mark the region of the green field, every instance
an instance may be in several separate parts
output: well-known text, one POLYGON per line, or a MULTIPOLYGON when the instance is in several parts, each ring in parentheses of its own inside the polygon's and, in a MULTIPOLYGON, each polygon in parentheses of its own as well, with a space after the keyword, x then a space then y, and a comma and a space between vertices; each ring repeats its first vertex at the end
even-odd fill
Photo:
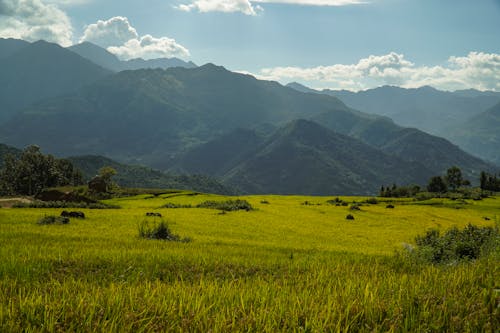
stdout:
MULTIPOLYGON (((477 201, 455 201, 444 199, 415 202, 408 199, 393 202, 395 209, 386 209, 387 202, 361 205, 359 212, 326 203, 331 197, 279 196, 254 196, 240 197, 251 203, 255 210, 221 213, 217 210, 198 208, 159 208, 167 203, 195 205, 207 200, 226 200, 228 197, 180 192, 154 196, 146 195, 108 200, 104 203, 119 205, 121 209, 79 209, 87 215, 85 220, 73 219, 66 225, 37 225, 37 220, 46 215, 59 215, 62 209, 1 208, 0 216, 0 332, 37 331, 133 331, 182 331, 193 332, 244 331, 377 332, 381 331, 448 332, 498 332, 500 325, 500 255, 499 250, 474 262, 437 266, 416 263, 401 255, 404 243, 414 244, 414 238, 433 228, 445 230, 455 226, 462 228, 469 223, 480 226, 493 225, 500 222, 500 196, 477 201), (191 242, 173 242, 143 239, 138 236, 138 226, 145 220, 158 223, 161 218, 144 216, 146 212, 159 212, 175 234, 190 238, 191 242), (346 220, 346 214, 352 214, 356 219, 346 220)), ((346 202, 363 202, 366 198, 342 197, 346 202)))

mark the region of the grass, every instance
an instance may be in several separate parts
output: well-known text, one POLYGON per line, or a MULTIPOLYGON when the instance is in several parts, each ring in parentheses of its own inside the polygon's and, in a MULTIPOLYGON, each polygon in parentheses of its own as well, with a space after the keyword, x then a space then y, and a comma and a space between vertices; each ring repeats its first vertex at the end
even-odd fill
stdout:
MULTIPOLYGON (((63 227, 42 226, 35 224, 44 215, 59 215, 61 209, 0 209, 0 332, 37 331, 287 331, 328 331, 335 332, 358 331, 415 331, 495 332, 500 325, 500 287, 499 250, 477 261, 448 266, 439 266, 416 264, 394 253, 430 229, 447 230, 453 227, 463 228, 469 223, 480 226, 492 226, 500 220, 500 196, 478 201, 468 201, 457 209, 453 200, 442 199, 441 204, 417 205, 405 199, 392 201, 397 209, 386 209, 387 201, 379 200, 378 204, 363 204, 361 211, 350 211, 348 206, 337 206, 326 203, 334 197, 274 196, 252 196, 240 197, 252 204, 253 211, 236 211, 221 215, 217 210, 201 208, 160 208, 167 203, 194 207, 206 201, 222 201, 234 198, 181 192, 174 194, 142 195, 103 201, 123 209, 83 210, 86 220, 73 220, 63 227), (171 232, 192 239, 189 243, 143 239, 138 236, 137 227, 146 212, 155 210, 168 219, 171 232), (345 221, 346 214, 354 214, 355 220, 345 221)), ((340 197, 344 202, 363 202, 369 198, 340 197)))

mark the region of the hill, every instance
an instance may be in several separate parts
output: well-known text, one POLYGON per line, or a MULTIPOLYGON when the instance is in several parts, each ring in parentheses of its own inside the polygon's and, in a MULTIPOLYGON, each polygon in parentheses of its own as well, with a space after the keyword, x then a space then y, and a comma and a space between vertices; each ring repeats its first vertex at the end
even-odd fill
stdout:
POLYGON ((5 39, 6 38, 0 38, 0 60, 9 56, 19 51, 23 48, 29 45, 31 43, 21 40, 9 38, 5 39))
POLYGON ((89 42, 84 42, 69 47, 68 49, 89 60, 103 67, 116 72, 124 70, 138 70, 136 69, 159 68, 166 69, 172 67, 178 67, 193 68, 197 66, 192 62, 186 62, 177 58, 162 58, 146 60, 138 58, 125 61, 119 60, 119 58, 105 49, 89 42))
POLYGON ((21 48, 0 61, 0 108, 0 122, 5 121, 14 115, 19 110, 39 100, 60 95, 71 92, 111 74, 111 72, 57 45, 43 41, 39 41, 21 48))
POLYGON ((469 151, 471 151, 499 165, 500 165, 500 103, 472 118, 471 118, 456 128, 455 132, 452 133, 452 137, 460 146, 469 151))
POLYGON ((6 155, 10 154, 14 156, 18 156, 21 154, 21 150, 18 149, 10 146, 6 145, 0 143, 0 168, 4 167, 3 166, 4 160, 6 155))
POLYGON ((333 132, 313 122, 304 120, 296 120, 279 130, 268 140, 250 157, 225 175, 224 180, 250 193, 303 194, 319 195, 348 194, 370 195, 376 193, 379 189, 381 184, 389 184, 395 182, 402 184, 424 184, 433 172, 418 163, 409 163, 396 157, 384 153, 354 138, 333 132))
POLYGON ((87 180, 98 174, 98 170, 103 167, 108 166, 114 168, 118 173, 112 178, 117 184, 124 187, 139 188, 183 189, 198 191, 206 193, 229 194, 236 194, 235 190, 224 185, 212 178, 200 175, 176 175, 163 172, 146 167, 122 164, 105 157, 103 156, 84 156, 70 157, 68 158, 76 168, 82 171, 87 180))
MULTIPOLYGON (((98 154, 131 164, 147 165, 162 170, 170 169, 196 172, 205 167, 208 175, 226 175, 228 171, 247 159, 259 143, 259 137, 250 138, 252 134, 223 138, 230 143, 215 143, 214 147, 223 147, 217 151, 210 147, 212 141, 237 129, 255 129, 255 133, 270 133, 273 129, 296 119, 310 119, 338 133, 354 137, 373 147, 407 161, 429 163, 428 169, 439 175, 452 165, 456 165, 467 171, 467 175, 476 175, 482 170, 488 170, 490 166, 482 161, 470 156, 448 142, 416 130, 405 130, 388 118, 353 110, 334 97, 321 94, 303 93, 270 81, 260 81, 251 76, 231 72, 212 63, 192 69, 179 68, 127 71, 119 72, 80 89, 75 93, 43 101, 26 108, 22 113, 0 128, 0 141, 17 146, 24 146, 35 142, 51 153, 60 156, 98 154), (439 147, 437 154, 425 147, 439 147), (426 143, 424 147, 420 142, 423 138, 426 143)), ((405 172, 414 172, 413 168, 405 172)))

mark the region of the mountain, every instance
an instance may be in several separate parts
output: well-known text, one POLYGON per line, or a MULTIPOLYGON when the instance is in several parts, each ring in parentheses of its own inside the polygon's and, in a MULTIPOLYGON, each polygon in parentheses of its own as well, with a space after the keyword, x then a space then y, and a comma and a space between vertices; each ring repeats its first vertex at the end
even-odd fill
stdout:
POLYGON ((456 127, 455 131, 452 135, 452 137, 460 146, 469 151, 475 152, 477 154, 484 157, 500 166, 500 102, 493 107, 469 119, 461 125, 456 127))
POLYGON ((124 66, 123 62, 118 59, 115 55, 109 52, 105 49, 92 43, 88 42, 84 42, 82 43, 73 45, 67 48, 71 51, 92 62, 102 67, 115 72, 119 71, 124 70, 124 66))
POLYGON ((18 109, 26 107, 36 101, 47 98, 52 97, 75 91, 82 87, 111 74, 111 72, 57 45, 43 41, 39 41, 28 45, 0 61, 0 122, 5 121, 16 113, 18 109))
POLYGON ((410 163, 385 153, 351 137, 336 133, 310 121, 302 120, 296 120, 279 130, 268 140, 251 156, 226 174, 223 178, 225 182, 251 193, 299 194, 312 195, 353 194, 362 195, 371 195, 377 193, 381 184, 389 184, 395 182, 402 184, 424 184, 433 173, 422 165, 417 163, 410 163))
POLYGON ((198 175, 177 175, 166 173, 146 167, 122 164, 105 157, 88 155, 86 156, 70 157, 68 158, 76 168, 82 171, 86 179, 90 179, 97 174, 99 169, 105 166, 109 166, 115 169, 118 173, 112 178, 117 184, 124 187, 141 188, 183 189, 198 191, 207 193, 226 194, 236 194, 235 190, 223 185, 215 179, 206 176, 198 175))
POLYGON ((500 101, 500 95, 479 95, 472 97, 466 97, 459 93, 440 91, 429 86, 413 89, 408 89, 390 86, 386 86, 359 92, 323 90, 322 93, 337 97, 349 106, 364 112, 382 115, 389 117, 402 126, 414 127, 436 135, 445 135, 451 132, 455 126, 487 109, 500 101))
POLYGON ((64 156, 73 155, 98 154, 125 161, 149 165, 164 170, 178 154, 237 128, 250 128, 266 123, 279 124, 298 118, 310 117, 326 110, 333 112, 349 112, 348 108, 336 98, 320 95, 302 94, 271 81, 260 81, 251 76, 229 72, 222 67, 209 64, 193 69, 178 68, 129 71, 120 72, 64 97, 50 99, 26 108, 23 113, 0 128, 0 140, 9 144, 24 146, 35 142, 51 153, 64 156))
POLYGON ((16 39, 8 38, 9 39, 0 38, 0 59, 6 58, 7 57, 19 51, 23 48, 29 45, 30 43, 25 41, 16 39))
MULTIPOLYGON (((382 153, 413 163, 427 163, 426 168, 439 175, 452 165, 459 166, 469 174, 475 175, 482 170, 489 170, 490 165, 465 153, 447 141, 417 130, 407 129, 397 125, 389 118, 353 110, 336 98, 322 94, 303 93, 271 81, 261 81, 251 76, 231 72, 219 66, 208 64, 194 69, 179 68, 135 70, 119 72, 80 89, 75 93, 33 104, 0 128, 0 141, 11 145, 24 146, 33 143, 43 146, 48 152, 60 156, 96 154, 107 156, 126 163, 145 165, 159 169, 187 172, 199 172, 224 178, 238 166, 249 160, 274 129, 296 119, 312 120, 333 131, 360 140, 382 153), (231 137, 231 132, 240 129, 231 137)), ((405 167, 406 172, 415 172, 405 167)))
POLYGON ((148 69, 149 68, 153 69, 156 68, 166 69, 172 67, 177 67, 194 68, 197 66, 192 62, 186 62, 177 58, 162 58, 147 60, 139 58, 126 61, 122 61, 117 57, 103 48, 89 42, 84 42, 69 47, 68 49, 102 67, 115 72, 126 70, 148 69))

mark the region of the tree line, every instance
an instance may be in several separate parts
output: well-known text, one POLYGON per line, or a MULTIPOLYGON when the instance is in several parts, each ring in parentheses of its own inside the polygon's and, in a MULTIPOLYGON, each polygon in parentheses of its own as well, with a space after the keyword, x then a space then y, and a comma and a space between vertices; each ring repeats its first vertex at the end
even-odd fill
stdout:
POLYGON ((19 157, 9 154, 5 155, 3 168, 0 171, 0 195, 27 195, 31 196, 39 193, 45 188, 63 186, 77 186, 83 184, 83 176, 81 172, 75 168, 69 160, 65 159, 58 159, 51 155, 44 155, 38 146, 32 145, 23 150, 19 157))

